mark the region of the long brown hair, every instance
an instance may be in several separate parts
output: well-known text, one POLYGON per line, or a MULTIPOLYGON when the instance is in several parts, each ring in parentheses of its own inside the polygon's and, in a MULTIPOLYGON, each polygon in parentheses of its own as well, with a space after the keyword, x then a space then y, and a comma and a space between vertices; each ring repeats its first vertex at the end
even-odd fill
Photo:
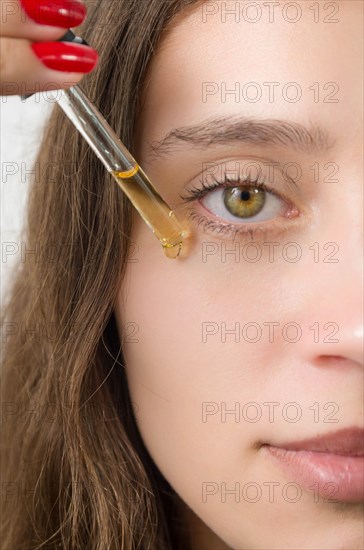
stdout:
MULTIPOLYGON (((2 409, 2 550, 19 550, 65 548, 94 550, 117 549, 164 550, 189 547, 178 518, 178 499, 150 458, 138 432, 127 388, 122 348, 113 313, 113 304, 129 257, 132 207, 85 142, 59 108, 55 107, 45 133, 37 162, 41 168, 31 185, 23 240, 29 253, 15 274, 3 314, 2 409)), ((99 67, 82 81, 82 87, 132 152, 134 132, 146 70, 163 30, 176 14, 196 0, 90 0, 88 19, 78 31, 100 54, 99 67)))

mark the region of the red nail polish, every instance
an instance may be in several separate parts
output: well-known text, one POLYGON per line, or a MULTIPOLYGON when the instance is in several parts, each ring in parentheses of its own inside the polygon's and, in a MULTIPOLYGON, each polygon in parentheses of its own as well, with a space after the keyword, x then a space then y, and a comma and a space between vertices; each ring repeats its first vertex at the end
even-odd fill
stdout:
POLYGON ((59 71, 84 73, 88 73, 96 66, 98 59, 98 55, 95 50, 88 46, 78 44, 61 42, 37 42, 31 44, 33 51, 45 66, 51 69, 59 71))
POLYGON ((24 10, 28 16, 36 22, 40 24, 55 26, 66 28, 77 26, 85 19, 86 13, 86 7, 81 1, 77 0, 20 0, 24 10))

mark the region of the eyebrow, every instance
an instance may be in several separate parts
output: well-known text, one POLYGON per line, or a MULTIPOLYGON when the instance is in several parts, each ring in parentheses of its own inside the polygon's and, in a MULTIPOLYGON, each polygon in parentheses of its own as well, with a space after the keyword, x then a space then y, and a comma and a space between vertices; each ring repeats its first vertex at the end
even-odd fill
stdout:
POLYGON ((295 122, 276 119, 259 119, 248 117, 229 116, 225 117, 209 118, 198 124, 171 129, 162 140, 148 143, 153 155, 160 156, 171 154, 183 142, 196 146, 207 147, 214 145, 226 145, 238 142, 255 146, 279 146, 288 147, 304 153, 314 153, 325 152, 335 144, 330 140, 328 134, 319 126, 311 124, 307 127, 295 122))

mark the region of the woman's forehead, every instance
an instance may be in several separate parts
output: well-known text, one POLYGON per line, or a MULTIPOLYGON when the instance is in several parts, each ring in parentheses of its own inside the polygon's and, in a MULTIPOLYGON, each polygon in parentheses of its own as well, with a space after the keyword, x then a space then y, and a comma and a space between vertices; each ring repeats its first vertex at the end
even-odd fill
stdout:
POLYGON ((143 96, 142 133, 148 140, 159 141, 170 131, 172 121, 174 127, 181 127, 214 116, 250 116, 265 118, 269 112, 269 118, 290 119, 298 123, 306 123, 309 117, 331 130, 341 117, 346 123, 351 102, 356 103, 362 90, 353 90, 353 81, 359 88, 363 85, 357 77, 358 70, 362 71, 360 59, 362 36, 358 2, 335 3, 342 8, 335 14, 323 9, 315 14, 311 3, 304 1, 289 3, 266 3, 226 1, 198 3, 179 13, 163 37, 150 64, 143 96), (260 7, 254 16, 253 4, 260 7), (271 4, 280 4, 273 12, 271 4), (290 3, 291 9, 282 9, 290 3))

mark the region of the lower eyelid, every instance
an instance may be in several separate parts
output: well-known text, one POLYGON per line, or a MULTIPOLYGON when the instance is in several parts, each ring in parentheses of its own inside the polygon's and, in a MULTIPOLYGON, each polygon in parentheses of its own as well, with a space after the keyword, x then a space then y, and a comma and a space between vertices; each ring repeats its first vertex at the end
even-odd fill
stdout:
POLYGON ((209 234, 213 233, 215 238, 226 239, 228 235, 230 241, 235 239, 250 236, 251 240, 266 240, 268 233, 272 233, 278 236, 281 233, 285 233, 288 228, 281 227, 277 227, 277 224, 273 224, 268 222, 264 224, 255 224, 251 223, 243 224, 228 224, 218 223, 214 220, 209 218, 194 211, 190 211, 189 217, 203 232, 209 234))

